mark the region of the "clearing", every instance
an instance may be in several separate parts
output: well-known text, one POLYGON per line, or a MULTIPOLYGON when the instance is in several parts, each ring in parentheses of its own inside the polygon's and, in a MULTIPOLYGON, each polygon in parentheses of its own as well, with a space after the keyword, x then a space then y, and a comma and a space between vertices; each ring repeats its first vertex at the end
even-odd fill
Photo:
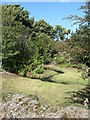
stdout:
POLYGON ((29 96, 33 95, 38 96, 39 99, 41 103, 45 105, 45 104, 53 106, 67 106, 72 104, 73 105, 83 105, 83 103, 82 103, 85 98, 83 97, 82 99, 83 94, 86 94, 84 90, 88 83, 88 80, 85 80, 85 81, 79 76, 81 76, 81 72, 78 72, 78 70, 74 68, 62 68, 58 66, 54 65, 49 65, 45 67, 47 68, 46 69, 45 76, 49 75, 49 78, 53 81, 49 82, 48 81, 46 82, 38 79, 34 79, 23 77, 18 76, 14 74, 8 73, 6 73, 2 74, 2 91, 3 98, 9 93, 16 93, 23 94, 29 96), (78 95, 79 93, 79 97, 78 95), (81 97, 80 95, 81 93, 81 97))

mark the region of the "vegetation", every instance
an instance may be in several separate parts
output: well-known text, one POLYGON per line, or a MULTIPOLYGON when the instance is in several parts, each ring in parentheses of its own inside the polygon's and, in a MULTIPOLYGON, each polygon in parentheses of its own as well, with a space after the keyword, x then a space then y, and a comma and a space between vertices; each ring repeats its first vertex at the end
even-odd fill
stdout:
MULTIPOLYGON (((71 102, 65 101, 68 96, 71 100, 72 98, 72 94, 71 96, 66 93, 75 92, 76 95, 75 100, 78 99, 78 94, 77 94, 80 89, 84 89, 87 86, 88 82, 87 80, 89 76, 90 78, 90 73, 88 73, 88 68, 90 68, 90 62, 89 39, 89 24, 88 7, 88 3, 86 3, 86 6, 81 6, 80 10, 81 9, 83 9, 85 14, 84 18, 80 18, 80 17, 76 15, 67 17, 67 19, 73 20, 77 20, 77 23, 79 23, 79 29, 77 29, 75 33, 71 33, 71 37, 69 39, 68 35, 70 34, 70 30, 69 29, 67 30, 61 26, 56 24, 55 28, 44 20, 35 21, 34 18, 30 18, 29 16, 29 12, 22 7, 18 4, 14 5, 2 5, 2 46, 0 46, 0 53, 2 47, 2 68, 7 71, 13 73, 17 74, 18 75, 14 75, 10 74, 10 76, 6 77, 4 73, 3 78, 3 95, 7 94, 8 93, 22 93, 33 98, 34 99, 40 99, 44 104, 44 102, 49 104, 60 105, 68 104, 71 102), (30 77, 28 78, 25 77, 30 77), (32 94, 35 93, 34 95, 32 94)), ((80 97, 81 101, 76 102, 76 104, 80 103, 81 104, 83 99, 84 100, 86 96, 82 98, 82 94, 80 97)), ((0 58, 1 60, 1 56, 0 54, 0 58)))
MULTIPOLYGON (((39 21, 34 21, 34 18, 29 18, 29 12, 19 5, 15 5, 2 5, 2 23, 3 27, 2 32, 2 39, 3 37, 2 44, 2 56, 3 68, 8 71, 24 76, 25 76, 28 71, 30 72, 37 68, 38 65, 44 64, 48 64, 53 61, 56 56, 56 62, 59 64, 66 64, 66 66, 71 66, 71 64, 75 64, 76 65, 80 63, 85 64, 89 67, 90 57, 89 51, 88 47, 89 41, 88 35, 89 37, 89 28, 87 23, 89 22, 88 17, 88 16, 82 19, 83 18, 81 18, 77 16, 73 16, 69 17, 69 19, 73 19, 73 18, 77 19, 80 23, 80 28, 74 33, 72 35, 70 39, 68 39, 68 34, 70 33, 70 30, 66 30, 66 29, 59 25, 58 25, 54 28, 48 23, 43 20, 43 19, 39 21), (82 21, 83 20, 85 21, 85 23, 81 25, 82 21)), ((87 15, 87 6, 84 6, 80 8, 85 10, 85 14, 87 15)))
POLYGON ((89 21, 90 17, 88 13, 89 8, 89 4, 90 4, 88 1, 86 4, 86 6, 81 6, 80 10, 81 9, 82 9, 84 13, 84 17, 82 18, 76 15, 72 15, 66 18, 68 19, 77 21, 76 24, 79 23, 79 29, 77 29, 75 33, 72 33, 71 39, 66 42, 66 48, 67 46, 66 50, 69 54, 70 53, 71 58, 72 56, 72 61, 76 64, 80 63, 85 64, 89 67, 90 67, 90 58, 89 43, 89 36, 90 34, 89 29, 90 25, 89 27, 89 21))
MULTIPOLYGON (((82 95, 75 97, 73 101, 71 101, 72 96, 73 95, 68 93, 75 92, 77 96, 77 94, 80 90, 85 88, 87 86, 88 82, 88 80, 85 80, 85 81, 80 77, 82 72, 78 73, 78 70, 74 68, 63 68, 55 66, 54 65, 54 69, 56 68, 57 69, 64 72, 63 74, 57 73, 57 75, 54 71, 50 70, 44 73, 46 77, 47 76, 54 76, 49 78, 55 81, 53 82, 48 82, 43 81, 40 79, 33 79, 24 77, 16 76, 18 75, 8 74, 3 74, 2 77, 2 84, 3 82, 2 89, 2 95, 3 97, 7 95, 9 93, 13 94, 17 93, 24 94, 28 96, 33 98, 34 99, 39 99, 42 104, 46 105, 51 105, 55 107, 60 106, 67 106, 72 104, 73 105, 79 105, 83 106, 83 102, 87 94, 90 95, 84 91, 85 93, 82 95), (74 102, 74 100, 78 100, 78 101, 79 102, 74 102), (82 102, 79 101, 81 98, 82 100, 82 102), (17 84, 18 82, 18 86, 17 84)), ((52 68, 53 66, 46 66, 50 68, 52 68)))

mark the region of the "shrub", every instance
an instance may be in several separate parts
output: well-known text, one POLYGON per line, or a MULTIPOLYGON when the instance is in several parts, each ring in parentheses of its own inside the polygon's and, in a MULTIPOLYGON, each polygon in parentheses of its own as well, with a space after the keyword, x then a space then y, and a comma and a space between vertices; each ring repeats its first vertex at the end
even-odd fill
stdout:
POLYGON ((26 77, 31 77, 31 72, 27 71, 26 73, 26 77))
POLYGON ((18 72, 18 75, 25 77, 26 76, 26 72, 25 68, 21 68, 18 72))
POLYGON ((82 70, 82 69, 87 68, 86 64, 79 63, 77 64, 72 64, 72 67, 82 70))
POLYGON ((72 66, 71 62, 67 62, 66 64, 65 62, 65 67, 71 67, 72 66))
POLYGON ((34 61, 33 63, 29 65, 29 69, 27 70, 32 71, 37 67, 36 62, 34 65, 34 61))
POLYGON ((88 77, 88 72, 86 68, 82 70, 81 78, 84 80, 86 80, 88 77))
POLYGON ((35 74, 42 74, 44 71, 43 67, 42 66, 42 65, 38 66, 33 72, 35 74))
POLYGON ((40 99, 36 96, 38 95, 32 94, 28 94, 28 97, 32 98, 34 100, 38 100, 40 99))
POLYGON ((49 64, 51 61, 51 59, 49 55, 44 55, 44 64, 49 64))
POLYGON ((65 62, 65 56, 57 56, 56 58, 56 62, 59 64, 64 64, 65 62))

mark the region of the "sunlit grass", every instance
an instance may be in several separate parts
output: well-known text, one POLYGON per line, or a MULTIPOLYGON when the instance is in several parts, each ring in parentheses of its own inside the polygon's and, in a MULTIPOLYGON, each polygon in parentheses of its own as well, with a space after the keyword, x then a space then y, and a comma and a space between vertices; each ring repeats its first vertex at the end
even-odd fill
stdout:
MULTIPOLYGON (((42 104, 46 104, 54 106, 62 106, 66 104, 67 105, 69 104, 67 103, 65 98, 70 96, 67 94, 66 93, 70 91, 76 91, 76 92, 80 90, 80 89, 85 87, 86 86, 88 82, 87 80, 85 81, 80 78, 81 73, 78 73, 76 69, 70 68, 59 68, 64 72, 63 74, 59 74, 55 75, 55 72, 50 72, 52 73, 51 74, 54 73, 55 77, 54 75, 51 79, 53 79, 57 82, 53 83, 55 82, 45 82, 40 80, 22 77, 15 75, 9 74, 5 75, 4 74, 2 78, 3 84, 2 88, 3 94, 4 97, 7 93, 19 93, 24 94, 28 96, 29 94, 33 94, 37 95, 39 99, 42 103, 42 104)), ((47 73, 46 71, 46 74, 50 74, 48 71, 47 73)))

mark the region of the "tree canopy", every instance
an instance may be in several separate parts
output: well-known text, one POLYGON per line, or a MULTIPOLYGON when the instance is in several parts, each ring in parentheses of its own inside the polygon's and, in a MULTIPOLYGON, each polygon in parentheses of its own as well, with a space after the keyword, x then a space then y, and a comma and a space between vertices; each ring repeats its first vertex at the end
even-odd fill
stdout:
POLYGON ((44 20, 45 19, 38 20, 40 21, 35 21, 34 18, 30 18, 29 16, 29 12, 22 7, 18 4, 14 4, 16 5, 2 5, 2 53, 2 60, 3 64, 2 65, 5 70, 12 72, 17 73, 29 71, 33 71, 38 65, 43 64, 48 64, 54 60, 55 56, 60 57, 58 60, 62 59, 61 58, 61 54, 64 53, 65 59, 65 61, 67 61, 73 64, 77 64, 80 63, 85 64, 88 66, 90 66, 89 62, 90 64, 89 37, 90 33, 89 32, 89 21, 88 8, 88 4, 85 5, 87 6, 81 6, 80 10, 81 9, 83 9, 86 16, 82 18, 76 15, 72 15, 66 18, 72 20, 76 20, 79 24, 79 28, 76 32, 71 34, 71 38, 67 38, 70 33, 70 29, 67 30, 60 25, 56 25, 56 27, 55 28, 44 20))

